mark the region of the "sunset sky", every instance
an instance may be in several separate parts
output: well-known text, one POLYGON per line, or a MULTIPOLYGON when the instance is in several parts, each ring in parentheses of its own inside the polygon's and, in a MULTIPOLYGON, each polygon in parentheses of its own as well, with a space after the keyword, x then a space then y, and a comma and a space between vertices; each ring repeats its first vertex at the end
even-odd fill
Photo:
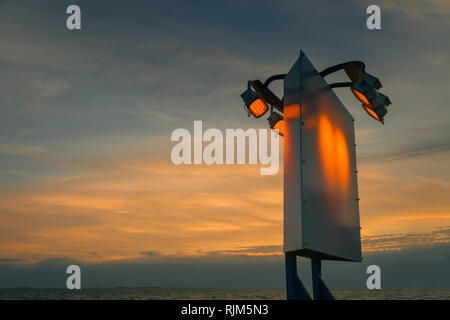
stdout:
MULTIPOLYGON (((261 176, 259 165, 174 165, 170 160, 172 130, 179 128, 193 129, 193 120, 202 120, 204 128, 266 128, 268 122, 246 117, 240 96, 249 79, 264 79, 273 74, 287 72, 302 49, 319 70, 348 60, 363 60, 368 72, 379 77, 392 102, 383 126, 368 116, 347 88, 335 90, 355 119, 363 254, 387 259, 393 251, 408 259, 415 255, 412 250, 440 250, 434 261, 450 267, 450 107, 450 41, 450 2, 442 0, 382 1, 382 30, 369 31, 366 27, 366 8, 372 1, 152 1, 0 1, 0 286, 29 285, 20 275, 30 275, 32 265, 51 267, 52 261, 74 261, 108 269, 111 263, 166 262, 193 258, 198 266, 214 258, 235 263, 240 259, 265 259, 271 263, 282 254, 283 228, 282 165, 278 175, 261 176), (66 6, 79 3, 82 11, 82 31, 68 31, 65 24, 66 6), (14 274, 13 281, 2 282, 8 274, 14 274)), ((330 81, 348 81, 343 72, 329 77, 330 81)), ((273 86, 281 94, 280 84, 273 86)))

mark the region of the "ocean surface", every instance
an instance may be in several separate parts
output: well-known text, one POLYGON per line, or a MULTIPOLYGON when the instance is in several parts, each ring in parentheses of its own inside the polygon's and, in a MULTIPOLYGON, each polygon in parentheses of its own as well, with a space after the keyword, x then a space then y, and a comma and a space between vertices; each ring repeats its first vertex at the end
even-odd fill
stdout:
MULTIPOLYGON (((90 288, 78 290, 56 289, 46 289, 16 288, 14 289, 0 289, 0 299, 13 299, 17 300, 30 299, 37 300, 46 299, 55 300, 68 299, 73 300, 78 299, 95 300, 99 299, 104 300, 114 299, 115 300, 129 299, 138 300, 159 300, 163 299, 176 300, 186 299, 213 300, 219 299, 232 300, 240 300, 244 299, 255 300, 263 300, 267 299, 276 300, 283 300, 286 298, 284 289, 230 289, 186 288, 90 288)), ((387 299, 408 299, 413 300, 417 299, 430 300, 450 300, 450 289, 383 289, 379 290, 357 289, 331 289, 336 299, 348 300, 387 299)))

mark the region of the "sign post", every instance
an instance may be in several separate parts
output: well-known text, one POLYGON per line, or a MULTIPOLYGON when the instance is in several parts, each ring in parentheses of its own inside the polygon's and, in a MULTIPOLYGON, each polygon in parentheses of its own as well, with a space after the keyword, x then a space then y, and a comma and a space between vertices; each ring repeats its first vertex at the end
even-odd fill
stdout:
POLYGON ((286 261, 286 286, 288 299, 311 299, 297 274, 296 256, 311 258, 314 299, 334 299, 321 277, 321 260, 358 261, 362 261, 361 250, 358 193, 357 187, 354 119, 303 52, 300 52, 300 56, 284 79, 284 118, 286 129, 284 140, 284 249, 286 261))

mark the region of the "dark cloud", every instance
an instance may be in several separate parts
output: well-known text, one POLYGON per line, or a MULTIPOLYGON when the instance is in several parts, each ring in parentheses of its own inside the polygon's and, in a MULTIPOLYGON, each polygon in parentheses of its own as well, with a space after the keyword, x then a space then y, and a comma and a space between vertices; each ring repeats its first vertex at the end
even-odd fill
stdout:
POLYGON ((162 256, 160 252, 156 251, 145 251, 140 253, 143 255, 151 258, 160 257, 162 256))
MULTIPOLYGON (((63 257, 46 259, 30 264, 24 263, 17 259, 1 259, 6 263, 0 265, 0 287, 64 287, 66 276, 65 270, 71 263, 81 266, 84 287, 148 286, 173 287, 253 287, 257 288, 270 287, 284 287, 284 275, 283 254, 277 253, 283 249, 280 245, 239 247, 234 250, 229 250, 202 252, 196 256, 178 256, 173 254, 167 255, 152 249, 141 253, 146 259, 133 259, 92 263, 85 263, 63 257)), ((364 288, 367 277, 366 269, 370 264, 380 265, 382 272, 382 287, 387 288, 450 288, 450 277, 446 271, 450 266, 450 226, 444 226, 427 233, 391 234, 363 237, 363 264, 324 261, 323 274, 330 287, 351 288, 364 288)), ((299 258, 299 273, 309 287, 310 267, 308 260, 299 258)))
POLYGON ((260 254, 262 255, 267 254, 277 254, 283 251, 283 249, 281 245, 273 245, 269 246, 257 246, 243 247, 239 247, 235 249, 229 250, 223 250, 211 251, 203 252, 209 255, 215 256, 218 255, 230 255, 230 254, 234 255, 239 254, 243 255, 260 254))
POLYGON ((23 261, 22 259, 10 258, 0 258, 0 263, 15 263, 23 261))
MULTIPOLYGON (((450 226, 441 226, 430 232, 424 232, 388 234, 384 234, 372 236, 362 236, 362 246, 364 252, 371 252, 396 251, 417 247, 430 246, 437 244, 441 244, 450 243, 450 226)), ((207 252, 200 251, 200 253, 205 253, 211 256, 220 256, 239 255, 243 256, 262 255, 280 255, 283 251, 283 245, 272 245, 270 246, 261 246, 239 247, 234 249, 226 250, 207 251, 207 252)))
MULTIPOLYGON (((124 261, 93 263, 87 264, 64 258, 47 259, 35 264, 0 264, 0 287, 24 287, 63 288, 67 277, 66 269, 69 264, 78 264, 82 271, 82 287, 91 287, 143 286, 152 287, 219 287, 242 288, 248 287, 261 288, 284 288, 284 265, 283 256, 247 256, 214 258, 210 256, 192 258, 180 257, 173 259, 157 261, 124 261)), ((380 265, 382 275, 382 288, 450 288, 450 278, 448 272, 450 265, 450 243, 425 246, 417 246, 397 252, 366 253, 362 263, 352 263, 323 261, 323 275, 330 288, 364 288, 367 278, 366 267, 372 264, 380 265)), ((306 259, 299 259, 299 272, 306 285, 310 287, 310 265, 306 259)))
POLYGON ((379 152, 371 154, 364 154, 357 158, 362 162, 371 163, 384 162, 402 160, 410 158, 420 157, 432 155, 437 153, 446 152, 450 151, 450 136, 445 138, 440 138, 421 142, 411 143, 411 142, 407 145, 401 146, 395 150, 383 152, 379 152))
MULTIPOLYGON (((263 122, 252 122, 242 116, 240 95, 247 79, 260 78, 286 71, 294 61, 300 48, 304 49, 319 69, 344 60, 364 58, 370 71, 379 74, 385 84, 386 92, 395 102, 388 117, 395 116, 396 127, 405 121, 400 114, 420 119, 424 99, 428 99, 432 88, 436 92, 428 104, 428 119, 441 120, 435 109, 442 109, 446 97, 448 73, 440 64, 440 55, 446 57, 450 47, 438 37, 431 39, 424 30, 432 30, 435 35, 446 29, 439 20, 419 18, 408 13, 416 6, 388 4, 382 21, 386 26, 381 33, 370 33, 365 27, 365 6, 356 1, 296 1, 286 0, 275 3, 234 2, 135 1, 131 4, 106 1, 79 1, 83 14, 83 30, 77 33, 65 31, 64 17, 66 1, 47 1, 38 5, 32 1, 21 3, 6 1, 0 25, 0 36, 5 39, 0 56, 0 65, 6 76, 0 82, 2 105, 0 136, 6 137, 6 142, 19 143, 19 133, 25 128, 34 134, 26 136, 26 145, 49 145, 49 152, 60 153, 75 141, 95 140, 105 136, 126 136, 140 134, 169 136, 173 128, 191 126, 193 120, 202 119, 215 126, 265 126, 263 122), (434 63, 438 63, 440 85, 425 87, 414 80, 420 78, 435 79, 434 63), (248 12, 261 18, 248 24, 248 12), (420 84, 423 91, 419 98, 414 93, 420 84), (401 55, 401 61, 397 58, 400 50, 415 54, 401 55), (276 27, 267 27, 267 20, 276 22, 276 27), (427 64, 420 69, 409 66, 427 64), (20 29, 15 20, 20 18, 20 29), (279 50, 267 50, 268 46, 279 50)), ((15 159, 5 158, 7 167, 31 167, 15 159)), ((363 127, 374 125, 359 107, 354 112, 360 114, 363 127)), ((387 126, 383 131, 378 129, 377 138, 390 138, 393 129, 387 126)), ((397 155, 384 148, 379 158, 395 159, 397 155)), ((430 148, 431 153, 448 147, 448 141, 430 148)), ((433 8, 438 5, 418 0, 417 7, 433 8)), ((342 98, 350 106, 355 104, 354 98, 342 93, 342 98)), ((423 149, 409 151, 414 155, 423 149)), ((42 172, 42 163, 35 169, 42 172)), ((428 17, 430 9, 423 13, 428 17)))

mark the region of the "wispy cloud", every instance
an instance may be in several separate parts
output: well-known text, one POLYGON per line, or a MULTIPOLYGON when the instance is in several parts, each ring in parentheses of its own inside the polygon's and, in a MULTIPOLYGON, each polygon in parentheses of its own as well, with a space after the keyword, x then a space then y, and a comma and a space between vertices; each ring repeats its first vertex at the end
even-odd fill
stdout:
POLYGON ((12 155, 26 155, 35 154, 43 151, 44 149, 40 146, 31 146, 20 144, 9 142, 7 142, 0 137, 0 153, 12 155))
POLYGON ((431 232, 427 233, 386 234, 373 236, 366 236, 362 238, 362 245, 365 252, 393 251, 397 251, 414 247, 427 246, 446 243, 450 243, 450 226, 446 226, 435 229, 431 232))
POLYGON ((47 256, 66 255, 66 249, 81 259, 91 260, 93 256, 86 251, 95 251, 104 259, 118 259, 138 257, 144 252, 153 252, 155 247, 167 254, 178 252, 185 255, 193 254, 200 248, 209 252, 216 248, 227 248, 240 245, 272 242, 281 237, 281 222, 282 216, 280 175, 266 178, 259 175, 257 166, 178 166, 144 157, 120 161, 117 165, 104 168, 100 171, 75 176, 46 179, 29 183, 10 189, 4 187, 0 200, 2 209, 1 250, 10 254, 21 252, 26 257, 41 253, 47 256), (253 186, 256 178, 259 187, 253 186), (28 221, 25 226, 21 221, 28 221))
POLYGON ((264 256, 283 255, 283 249, 282 245, 271 245, 269 246, 259 246, 239 247, 234 249, 210 251, 206 252, 209 255, 216 256, 220 255, 229 256, 240 256, 238 255, 247 256, 264 256))
MULTIPOLYGON (((67 276, 64 272, 69 264, 76 264, 81 267, 83 274, 83 288, 115 287, 120 286, 135 287, 208 287, 224 288, 228 287, 241 288, 283 288, 285 282, 283 257, 279 255, 270 256, 264 255, 220 255, 174 256, 154 258, 149 257, 106 261, 97 261, 87 262, 61 257, 43 259, 29 263, 0 263, 1 287, 65 288, 67 276)), ((449 243, 440 243, 414 247, 398 251, 365 252, 363 263, 347 263, 324 261, 323 270, 327 283, 332 288, 366 288, 367 275, 366 270, 369 265, 376 264, 382 268, 382 288, 448 288, 450 281, 447 270, 450 266, 449 243)), ((302 279, 307 287, 311 287, 310 278, 305 272, 309 268, 307 259, 299 259, 299 269, 302 279)))
POLYGON ((374 131, 369 131, 370 134, 362 134, 358 135, 365 145, 374 145, 377 147, 369 153, 368 152, 358 155, 358 160, 367 163, 376 163, 394 161, 412 158, 416 158, 429 156, 450 151, 450 124, 444 122, 439 124, 425 126, 421 126, 398 129, 391 133, 392 137, 385 137, 380 139, 374 131))
MULTIPOLYGON (((66 256, 69 251, 75 258, 88 261, 95 260, 116 260, 146 257, 155 259, 174 254, 186 256, 199 255, 279 255, 282 238, 282 175, 266 176, 259 175, 259 166, 237 165, 227 166, 188 165, 175 166, 162 156, 148 155, 129 156, 116 156, 86 157, 78 159, 67 158, 66 165, 78 167, 83 173, 35 180, 12 187, 4 187, 0 196, 0 205, 2 209, 2 224, 0 228, 0 249, 9 256, 28 259, 36 255, 45 257, 66 256), (87 253, 96 252, 98 256, 87 253)), ((404 184, 400 178, 392 177, 388 171, 375 173, 369 168, 362 168, 360 179, 361 211, 364 236, 378 235, 385 230, 396 233, 412 224, 426 226, 430 228, 450 222, 449 204, 446 200, 446 191, 450 185, 440 180, 422 180, 404 184), (440 206, 430 207, 430 198, 440 206), (424 197, 424 185, 430 194, 424 197), (379 194, 384 197, 380 203, 379 194)))
POLYGON ((24 261, 22 259, 12 258, 0 258, 0 263, 16 263, 24 261))
POLYGON ((395 150, 362 155, 358 160, 369 163, 375 163, 393 161, 401 160, 410 158, 427 156, 432 155, 436 153, 446 152, 450 151, 450 137, 448 138, 442 138, 435 140, 412 143, 406 146, 402 146, 395 150))
POLYGON ((50 97, 54 96, 59 93, 69 89, 71 87, 66 82, 59 79, 53 79, 43 76, 42 76, 37 79, 35 79, 31 85, 31 89, 39 95, 46 97, 50 97))

